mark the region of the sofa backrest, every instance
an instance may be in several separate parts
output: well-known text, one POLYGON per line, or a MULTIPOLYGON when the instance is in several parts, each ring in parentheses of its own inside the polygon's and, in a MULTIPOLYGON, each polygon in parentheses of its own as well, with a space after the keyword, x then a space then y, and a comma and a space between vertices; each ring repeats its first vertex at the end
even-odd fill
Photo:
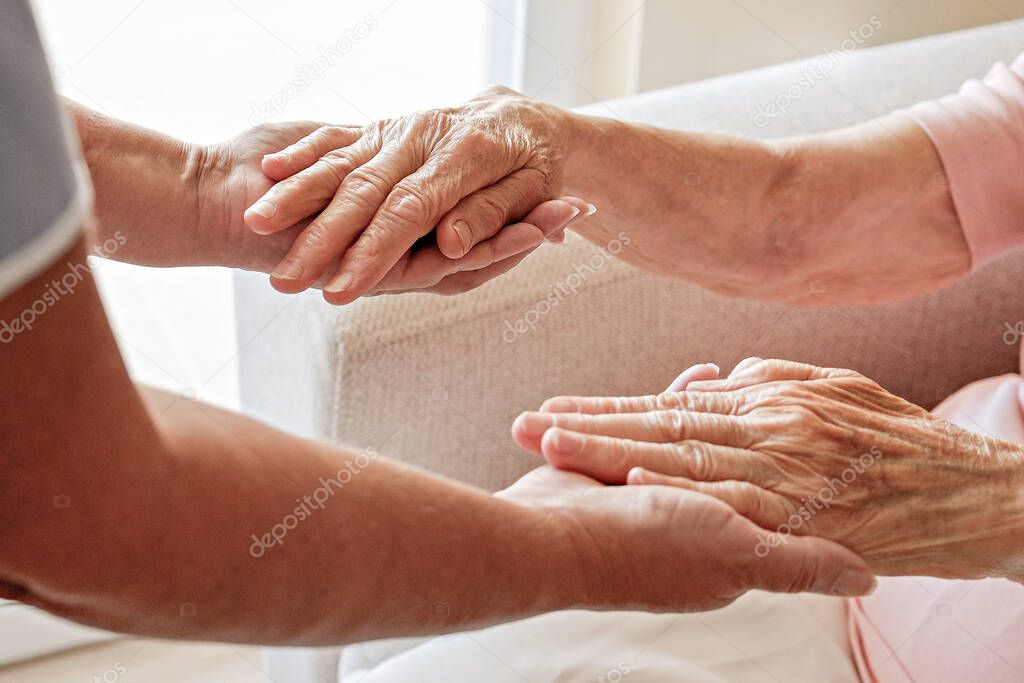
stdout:
MULTIPOLYGON (((745 356, 779 357, 859 370, 903 397, 929 407, 971 380, 1018 370, 1017 322, 1024 319, 1024 255, 1011 256, 941 293, 891 305, 811 309, 727 299, 686 284, 655 278, 604 257, 592 244, 571 238, 565 245, 547 245, 507 275, 467 295, 451 298, 415 295, 369 299, 341 309, 308 302, 293 308, 294 319, 241 357, 242 396, 246 408, 264 416, 290 411, 315 415, 312 428, 321 436, 384 453, 493 490, 506 484, 538 461, 512 444, 507 428, 516 414, 557 393, 632 394, 660 391, 684 365, 713 360, 726 369, 745 356), (306 378, 301 386, 272 386, 297 374, 306 378), (295 372, 280 369, 285 358, 303 366, 295 372), (573 293, 550 298, 574 282, 573 293)), ((983 75, 993 61, 1011 59, 1024 48, 1024 33, 1011 23, 842 55, 832 55, 591 106, 587 112, 673 127, 764 137, 815 131, 849 124, 955 90, 964 79, 983 75), (794 94, 811 63, 827 59, 835 62, 827 77, 794 94), (782 101, 790 93, 786 114, 758 118, 759 106, 782 101)), ((240 337, 244 342, 264 325, 266 295, 250 283, 239 289, 240 337)))

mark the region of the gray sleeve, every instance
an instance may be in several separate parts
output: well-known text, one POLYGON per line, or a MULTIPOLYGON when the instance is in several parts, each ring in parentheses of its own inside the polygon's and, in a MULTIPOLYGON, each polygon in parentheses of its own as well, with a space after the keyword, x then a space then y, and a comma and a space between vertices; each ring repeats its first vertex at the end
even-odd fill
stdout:
POLYGON ((0 5, 0 299, 51 264, 70 245, 88 212, 91 193, 83 172, 77 145, 54 90, 46 57, 29 4, 24 0, 4 0, 0 5))

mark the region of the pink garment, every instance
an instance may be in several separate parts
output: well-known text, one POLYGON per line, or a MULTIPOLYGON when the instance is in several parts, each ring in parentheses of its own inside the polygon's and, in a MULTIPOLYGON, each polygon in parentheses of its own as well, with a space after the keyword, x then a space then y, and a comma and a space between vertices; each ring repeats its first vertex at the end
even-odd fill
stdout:
POLYGON ((1024 193, 1022 186, 1024 171, 1024 53, 1008 67, 1001 63, 996 64, 982 81, 972 80, 965 83, 958 94, 915 105, 908 112, 929 134, 940 155, 960 221, 972 253, 972 267, 977 268, 1024 244, 1024 193))
MULTIPOLYGON (((983 681, 987 683, 1024 682, 1024 586, 1004 580, 952 581, 921 577, 882 578, 877 593, 865 599, 853 600, 849 611, 851 646, 863 681, 877 683, 983 681)), ((966 82, 959 94, 914 106, 909 112, 929 133, 942 159, 975 269, 1024 243, 1024 54, 1009 67, 998 63, 983 81, 966 82)), ((1006 375, 973 383, 950 397, 933 412, 969 430, 1024 444, 1024 382, 1020 375, 1006 375)))

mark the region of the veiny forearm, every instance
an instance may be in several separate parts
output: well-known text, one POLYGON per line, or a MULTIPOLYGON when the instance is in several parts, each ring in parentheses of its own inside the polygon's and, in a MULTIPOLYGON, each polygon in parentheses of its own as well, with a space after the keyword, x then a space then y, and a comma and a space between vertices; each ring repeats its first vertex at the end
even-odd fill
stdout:
POLYGON ((144 392, 167 456, 140 452, 134 462, 92 469, 89 487, 107 491, 107 504, 81 492, 73 495, 66 527, 46 527, 47 542, 76 560, 76 571, 40 560, 24 581, 32 590, 23 599, 80 622, 160 637, 285 644, 337 644, 389 636, 435 633, 472 628, 578 604, 583 599, 573 580, 580 575, 558 515, 512 503, 378 457, 296 438, 232 413, 150 389, 144 392))
POLYGON ((898 298, 943 286, 968 272, 969 257, 938 156, 926 134, 909 118, 898 114, 842 130, 766 143, 713 135, 681 132, 569 114, 563 126, 572 140, 566 176, 569 191, 598 204, 601 212, 580 225, 581 234, 599 245, 609 242, 621 230, 627 230, 632 241, 621 257, 654 273, 691 281, 727 294, 766 299, 785 299, 811 304, 862 302, 898 298))

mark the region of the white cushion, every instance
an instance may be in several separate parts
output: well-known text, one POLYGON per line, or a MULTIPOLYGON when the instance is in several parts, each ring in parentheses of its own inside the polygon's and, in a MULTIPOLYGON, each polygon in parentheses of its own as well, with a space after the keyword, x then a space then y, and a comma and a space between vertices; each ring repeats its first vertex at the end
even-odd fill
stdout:
POLYGON ((856 683, 858 678, 850 657, 842 600, 823 597, 793 597, 760 593, 750 594, 728 608, 707 614, 654 614, 619 612, 559 612, 487 629, 424 640, 383 641, 346 649, 341 661, 339 680, 366 683, 396 683, 415 680, 419 683, 521 683, 525 681, 594 681, 640 683, 683 681, 690 683, 856 683))

